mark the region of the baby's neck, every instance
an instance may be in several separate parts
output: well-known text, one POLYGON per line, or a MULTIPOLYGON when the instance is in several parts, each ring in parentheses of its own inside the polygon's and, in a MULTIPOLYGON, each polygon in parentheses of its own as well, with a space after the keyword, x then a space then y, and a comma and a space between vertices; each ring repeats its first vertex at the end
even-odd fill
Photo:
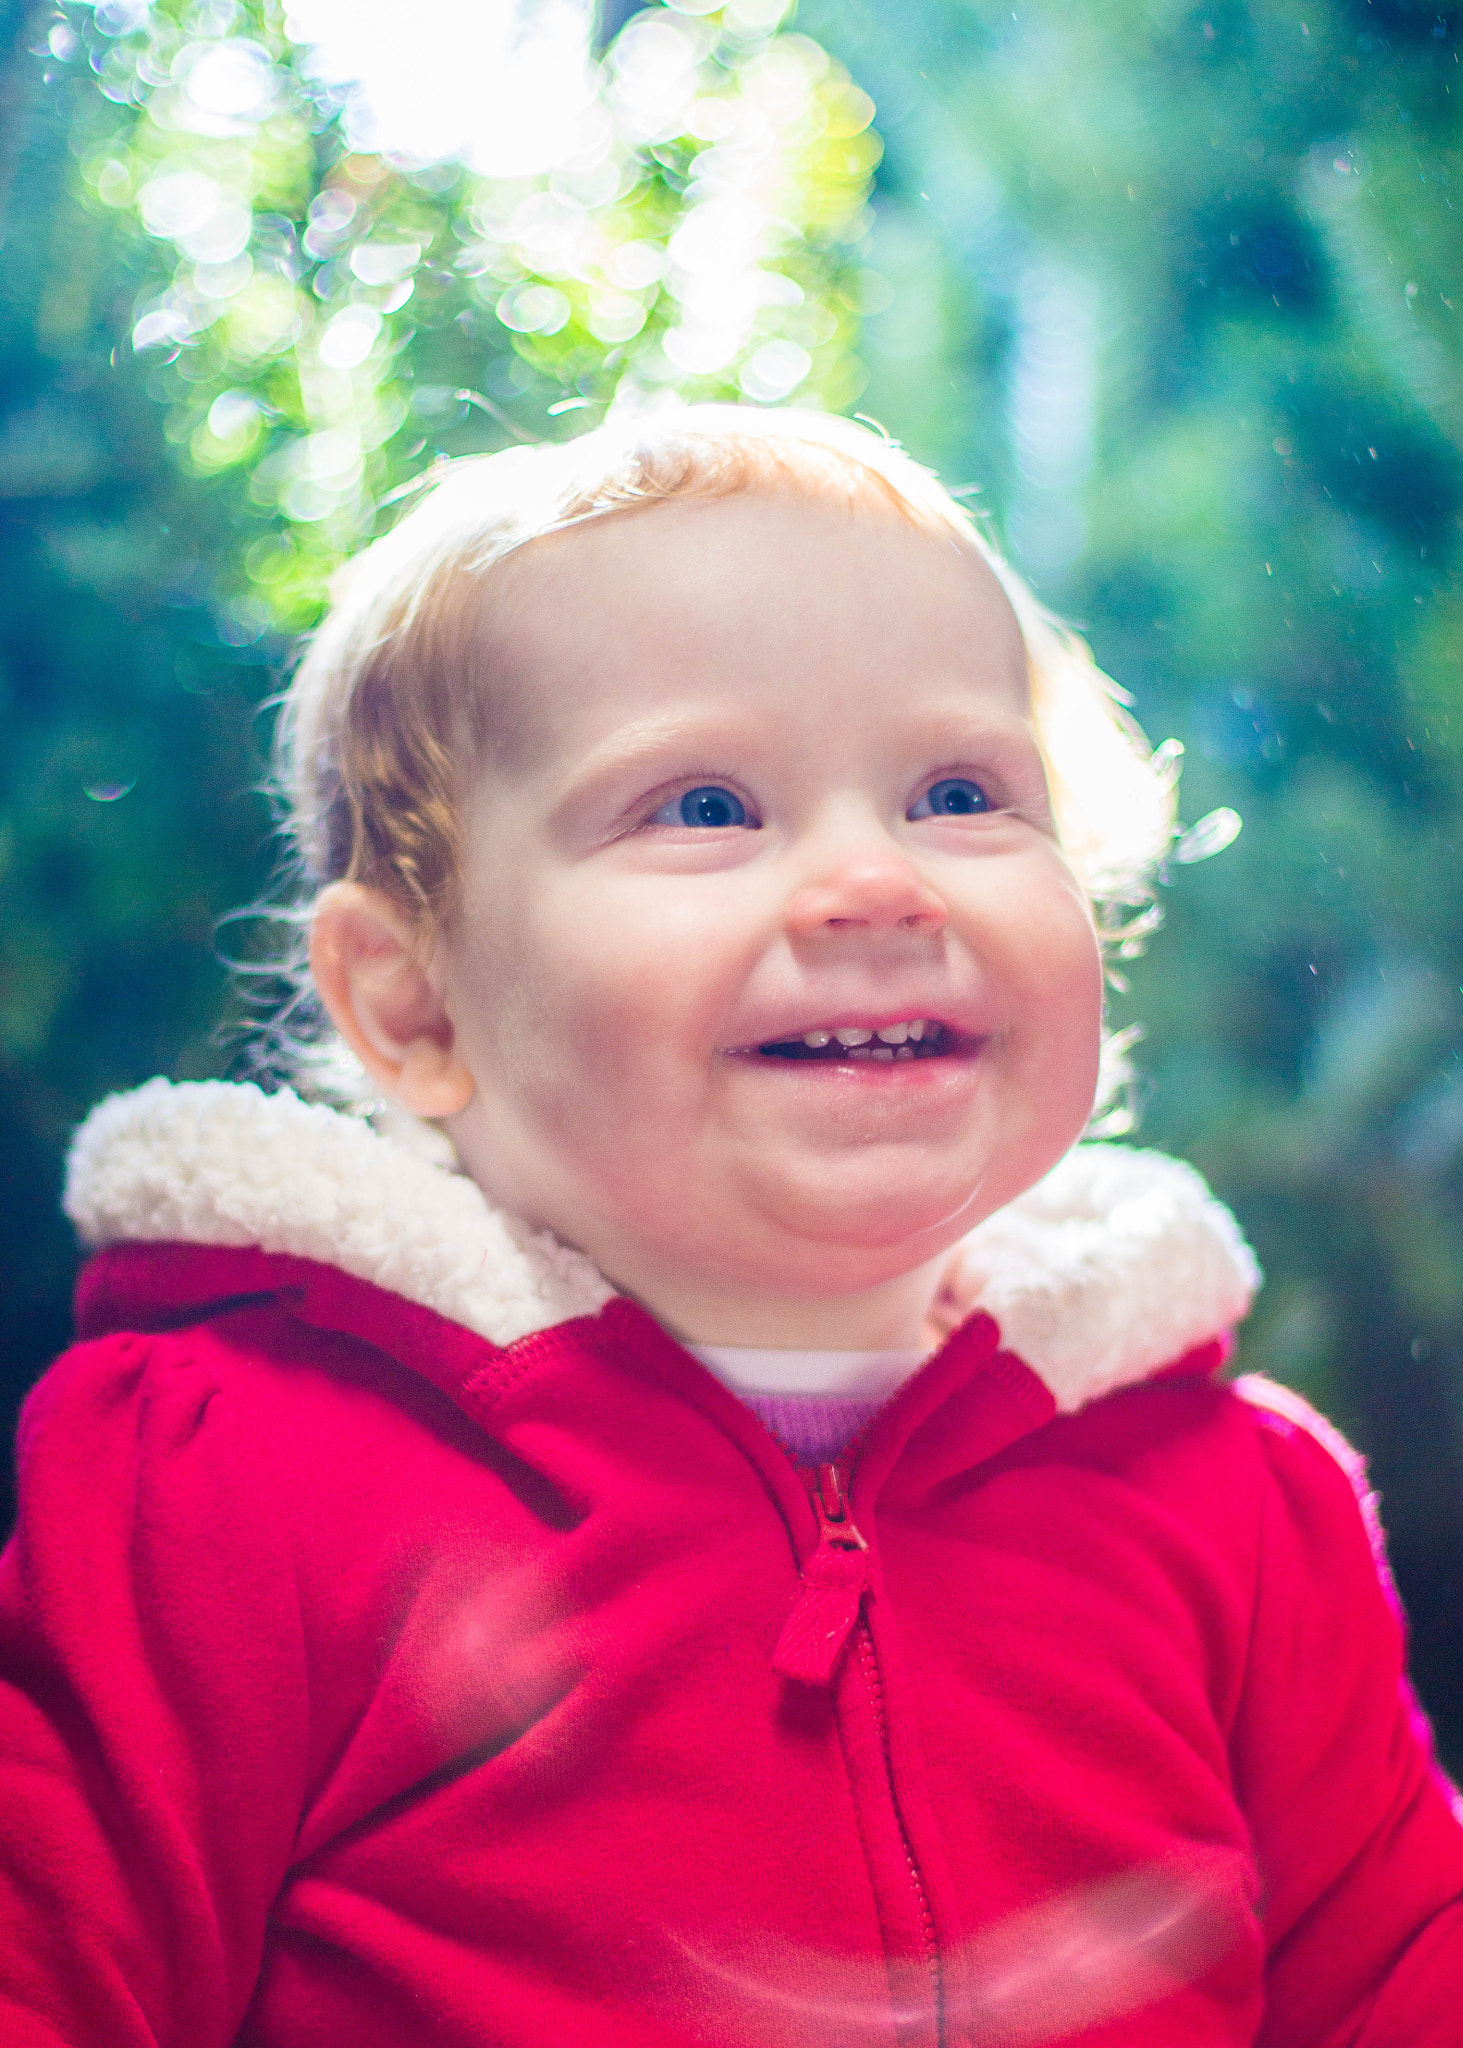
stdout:
POLYGON ((871 1352, 923 1351, 931 1348, 940 1333, 930 1325, 929 1315, 945 1262, 946 1255, 871 1289, 829 1297, 779 1297, 670 1286, 640 1291, 641 1301, 674 1336, 691 1346, 809 1352, 871 1352))

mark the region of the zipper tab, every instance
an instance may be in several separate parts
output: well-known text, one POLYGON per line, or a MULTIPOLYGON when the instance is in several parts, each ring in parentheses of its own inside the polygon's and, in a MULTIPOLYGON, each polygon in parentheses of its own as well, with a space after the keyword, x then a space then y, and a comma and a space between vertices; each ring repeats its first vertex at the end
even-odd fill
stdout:
POLYGON ((867 1550, 867 1543, 852 1520, 842 1468, 837 1463, 823 1463, 809 1478, 809 1490, 819 1525, 820 1542, 850 1550, 867 1550))
POLYGON ((819 1543, 803 1567, 799 1590, 774 1652, 773 1667, 780 1675, 807 1684, 829 1686, 857 1621, 868 1578, 868 1544, 851 1517, 844 1473, 838 1464, 826 1463, 805 1476, 819 1531, 819 1543))

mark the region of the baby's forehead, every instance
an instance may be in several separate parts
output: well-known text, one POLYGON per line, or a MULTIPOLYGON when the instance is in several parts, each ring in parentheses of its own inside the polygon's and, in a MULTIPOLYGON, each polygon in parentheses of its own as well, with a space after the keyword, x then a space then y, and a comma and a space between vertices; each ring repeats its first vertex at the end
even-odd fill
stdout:
POLYGON ((612 687, 619 698, 654 703, 671 690, 711 698, 781 674, 791 692, 807 664, 887 662, 890 685, 931 667, 986 683, 997 672, 1024 702, 1028 667, 1021 627, 1002 584, 974 542, 925 526, 873 488, 857 495, 779 489, 669 498, 589 518, 533 538, 495 566, 482 586, 479 646, 500 747, 537 751, 566 713, 612 687))

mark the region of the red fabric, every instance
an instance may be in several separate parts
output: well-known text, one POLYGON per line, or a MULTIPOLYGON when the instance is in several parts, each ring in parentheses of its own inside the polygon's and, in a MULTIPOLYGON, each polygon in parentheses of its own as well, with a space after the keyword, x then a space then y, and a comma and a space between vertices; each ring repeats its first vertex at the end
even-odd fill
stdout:
POLYGON ((628 1303, 498 1350, 453 1324, 322 1266, 250 1252, 132 1245, 95 1259, 80 1290, 84 1337, 32 1394, 21 1428, 21 1520, 0 1569, 0 2036, 7 2048, 546 2048, 1081 2042, 1091 2048, 1454 2048, 1463 2038, 1463 1836, 1402 1679, 1402 1641, 1347 1474, 1307 1428, 1195 1373, 1166 1376, 1055 1420, 1049 1394, 976 1317, 878 1418, 856 1460, 847 1507, 868 1545, 863 1606, 825 1687, 778 1676, 772 1661, 819 1536, 805 1484, 750 1412, 628 1303))

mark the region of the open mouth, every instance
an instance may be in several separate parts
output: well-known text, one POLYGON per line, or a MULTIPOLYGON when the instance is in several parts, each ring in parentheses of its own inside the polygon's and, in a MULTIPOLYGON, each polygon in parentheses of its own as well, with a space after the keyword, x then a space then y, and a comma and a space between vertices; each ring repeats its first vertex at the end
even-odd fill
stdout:
POLYGON ((970 1043, 937 1021, 923 1019, 875 1028, 848 1026, 813 1029, 795 1038, 765 1043, 755 1048, 760 1057, 829 1063, 895 1063, 946 1057, 970 1043))

